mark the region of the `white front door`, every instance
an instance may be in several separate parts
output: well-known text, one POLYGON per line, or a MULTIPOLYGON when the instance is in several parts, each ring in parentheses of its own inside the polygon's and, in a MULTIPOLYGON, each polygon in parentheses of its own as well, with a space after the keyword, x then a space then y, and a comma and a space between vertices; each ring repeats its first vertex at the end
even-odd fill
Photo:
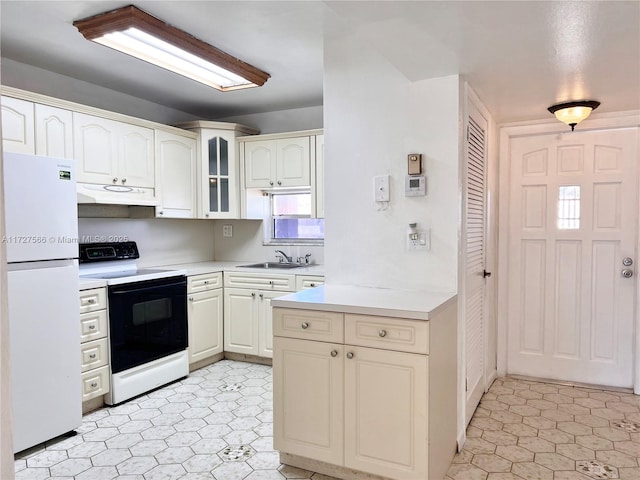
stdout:
POLYGON ((635 236, 638 213, 636 175, 638 129, 633 128, 622 129, 512 137, 510 141, 510 177, 508 268, 508 346, 507 373, 610 386, 631 387, 633 383, 633 351, 636 253, 635 236), (628 278, 622 274, 627 269, 635 275, 628 278))

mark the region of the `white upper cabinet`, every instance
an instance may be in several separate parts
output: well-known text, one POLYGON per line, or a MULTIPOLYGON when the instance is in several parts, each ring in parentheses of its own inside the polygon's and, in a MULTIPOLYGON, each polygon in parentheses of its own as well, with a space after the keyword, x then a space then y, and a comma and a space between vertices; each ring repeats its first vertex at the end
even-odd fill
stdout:
POLYGON ((74 156, 79 161, 77 178, 79 182, 102 184, 108 184, 138 187, 154 187, 154 133, 152 129, 85 114, 73 112, 74 140, 74 156))
POLYGON ((309 136, 298 137, 274 139, 246 142, 244 146, 245 184, 246 188, 299 187, 312 185, 310 176, 311 168, 311 141, 309 136))
POLYGON ((62 109, 46 105, 35 104, 35 153, 38 155, 60 158, 73 159, 73 128, 72 113, 70 110, 62 109))
POLYGON ((28 154, 35 154, 34 112, 34 104, 28 101, 7 97, 2 97, 1 105, 2 119, 2 129, 3 151, 8 152, 28 154))
POLYGON ((315 188, 312 189, 312 193, 315 193, 315 218, 325 218, 324 207, 324 135, 317 135, 315 149, 316 153, 315 174, 315 188))
POLYGON ((156 196, 161 204, 156 209, 156 216, 164 218, 197 218, 197 198, 196 179, 197 157, 197 141, 192 132, 185 132, 185 136, 160 130, 156 130, 155 134, 156 148, 156 196))
POLYGON ((257 130, 239 124, 207 121, 193 121, 177 124, 178 127, 196 132, 199 136, 199 156, 197 168, 198 204, 198 218, 240 218, 239 194, 240 190, 239 179, 239 165, 237 160, 236 139, 238 134, 249 135, 258 134, 257 130))

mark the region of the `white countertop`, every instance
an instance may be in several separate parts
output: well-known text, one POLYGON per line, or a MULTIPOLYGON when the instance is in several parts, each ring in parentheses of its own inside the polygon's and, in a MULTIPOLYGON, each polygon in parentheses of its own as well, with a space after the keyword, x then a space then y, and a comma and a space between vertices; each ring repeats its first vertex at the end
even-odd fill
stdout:
MULTIPOLYGON (((236 271, 252 273, 259 273, 272 275, 275 274, 298 275, 313 275, 324 276, 324 269, 322 265, 312 265, 304 267, 289 269, 282 269, 246 268, 240 266, 245 264, 260 263, 252 261, 233 262, 225 261, 210 261, 208 262, 200 262, 180 264, 149 266, 144 268, 159 268, 173 270, 186 270, 187 276, 219 272, 228 271, 236 271)), ((106 281, 101 279, 86 278, 80 277, 79 282, 79 289, 83 290, 102 287, 106 286, 106 281)))
POLYGON ((274 298, 271 303, 273 307, 282 307, 340 312, 371 315, 386 316, 423 320, 429 320, 440 311, 457 301, 457 295, 453 292, 413 291, 352 286, 326 285, 274 298))

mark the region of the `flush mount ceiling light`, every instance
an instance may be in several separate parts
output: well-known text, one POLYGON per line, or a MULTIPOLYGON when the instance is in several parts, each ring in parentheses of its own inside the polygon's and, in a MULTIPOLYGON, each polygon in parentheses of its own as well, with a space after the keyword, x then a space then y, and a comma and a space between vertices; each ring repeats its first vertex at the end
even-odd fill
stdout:
POLYGON ((86 39, 99 43, 179 74, 222 91, 261 86, 266 82, 270 75, 252 66, 133 6, 125 7, 73 22, 73 24, 86 39))
POLYGON ((553 113, 558 120, 570 126, 572 131, 574 130, 575 126, 590 115, 591 111, 597 108, 601 103, 597 101, 573 101, 554 105, 548 108, 549 112, 553 113))

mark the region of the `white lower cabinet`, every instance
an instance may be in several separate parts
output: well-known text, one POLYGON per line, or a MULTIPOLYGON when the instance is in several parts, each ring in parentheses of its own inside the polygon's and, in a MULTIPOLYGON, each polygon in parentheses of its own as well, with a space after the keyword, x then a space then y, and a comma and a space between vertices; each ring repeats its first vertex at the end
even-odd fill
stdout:
POLYGON ((79 294, 80 326, 80 343, 82 390, 82 402, 104 395, 110 391, 109 364, 108 324, 107 313, 107 294, 105 286, 93 289, 81 290, 79 294))
POLYGON ((269 358, 273 357, 273 334, 271 300, 276 297, 284 295, 288 292, 293 292, 295 287, 295 275, 273 275, 238 272, 225 272, 224 281, 224 351, 269 358))
POLYGON ((216 273, 188 276, 188 307, 189 361, 190 365, 194 364, 220 353, 223 351, 223 335, 222 331, 223 307, 222 273, 216 273))
POLYGON ((428 322, 411 320, 306 310, 274 308, 274 448, 280 452, 398 480, 424 480, 428 478, 429 424, 429 377, 428 322), (371 332, 381 344, 375 348, 367 347, 371 332), (416 342, 421 353, 408 353, 403 346, 407 343, 415 349, 416 342), (353 329, 352 322, 360 323, 360 327, 353 329), (396 322, 400 322, 402 328, 396 328, 396 322))
POLYGON ((224 351, 271 358, 273 354, 273 343, 271 303, 271 299, 284 294, 280 292, 235 288, 225 288, 224 315, 224 351))

